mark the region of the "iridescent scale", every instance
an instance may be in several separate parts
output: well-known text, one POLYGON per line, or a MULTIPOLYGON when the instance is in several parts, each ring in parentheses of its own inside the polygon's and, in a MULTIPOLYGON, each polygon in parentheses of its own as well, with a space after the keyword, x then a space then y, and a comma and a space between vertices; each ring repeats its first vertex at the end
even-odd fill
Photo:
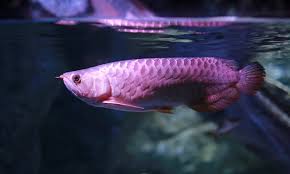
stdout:
POLYGON ((177 84, 183 85, 187 82, 209 84, 222 84, 236 82, 238 81, 238 72, 233 65, 232 67, 227 60, 208 57, 209 58, 162 58, 140 59, 130 60, 111 63, 106 65, 108 69, 108 77, 111 83, 112 89, 112 96, 130 100, 145 97, 153 94, 155 90, 161 87, 177 84))

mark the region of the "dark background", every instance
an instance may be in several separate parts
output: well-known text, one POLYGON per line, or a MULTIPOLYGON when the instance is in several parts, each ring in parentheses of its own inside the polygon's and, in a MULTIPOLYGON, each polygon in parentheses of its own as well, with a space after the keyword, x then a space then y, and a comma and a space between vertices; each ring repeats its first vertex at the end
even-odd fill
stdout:
MULTIPOLYGON (((112 58, 129 58, 149 56, 163 57, 168 56, 223 56, 238 60, 239 64, 244 64, 255 55, 256 51, 260 48, 261 52, 269 52, 270 62, 277 62, 272 59, 277 57, 288 58, 289 27, 283 27, 271 26, 263 28, 256 26, 217 29, 209 30, 209 34, 203 35, 189 34, 175 38, 165 36, 161 37, 159 44, 153 37, 151 42, 157 46, 168 46, 167 50, 147 48, 141 43, 146 43, 147 35, 141 40, 130 40, 128 35, 94 27, 81 25, 73 26, 59 26, 51 24, 36 23, 2 23, 0 30, 0 70, 2 77, 0 106, 1 110, 0 123, 0 174, 13 173, 45 174, 58 173, 79 174, 83 173, 100 174, 104 173, 115 174, 141 173, 160 174, 183 174, 179 169, 187 168, 188 163, 197 166, 201 173, 221 173, 227 168, 239 169, 243 165, 247 167, 239 173, 272 173, 270 164, 275 165, 274 171, 278 173, 277 166, 283 162, 289 170, 289 127, 285 128, 275 121, 274 116, 266 110, 259 100, 251 98, 242 98, 239 103, 220 115, 240 115, 245 118, 235 135, 245 145, 261 158, 265 156, 282 160, 271 162, 267 164, 258 164, 239 148, 234 147, 230 144, 205 137, 198 137, 194 138, 178 136, 179 132, 171 132, 166 130, 179 125, 174 122, 178 120, 183 113, 171 118, 172 123, 163 121, 168 119, 160 116, 153 117, 129 116, 122 112, 117 112, 100 108, 94 109, 75 98, 54 77, 64 72, 94 65, 98 63, 116 60, 112 58), (167 147, 172 147, 165 152, 165 156, 157 156, 155 151, 148 153, 139 152, 138 143, 157 142, 176 137, 176 144, 170 146, 172 141, 167 141, 167 147), (212 162, 199 163, 204 147, 216 143, 218 147, 212 162), (187 155, 190 160, 180 164, 174 157, 167 157, 166 153, 173 152, 181 146, 190 149, 183 155, 175 155, 182 158, 187 155), (188 39, 193 42, 187 43, 180 42, 188 39), (285 57, 281 52, 285 47, 285 57)), ((158 16, 219 16, 223 15, 289 17, 289 1, 245 1, 201 0, 195 1, 159 0, 144 0, 142 5, 136 0, 40 0, 7 0, 1 2, 0 16, 4 19, 38 19, 44 17, 63 17, 56 12, 62 12, 57 8, 62 6, 67 16, 89 16, 95 14, 99 17, 103 12, 101 6, 109 5, 118 10, 119 15, 126 11, 132 11, 135 7, 141 9, 145 6, 158 16), (75 14, 75 4, 81 1, 85 2, 80 13, 75 14), (56 2, 53 6, 46 2, 56 2), (97 3, 92 6, 91 2, 97 3)), ((284 103, 283 97, 276 94, 271 95, 271 100, 283 108, 289 108, 289 100, 284 103)), ((284 59, 283 64, 287 64, 288 60, 284 59)), ((194 129, 192 125, 188 125, 189 129, 194 129)), ((186 129, 180 127, 181 132, 186 129)), ((280 68, 286 72, 286 68, 280 68)), ((108 13, 103 16, 112 14, 108 13)))
MULTIPOLYGON (((192 1, 188 0, 187 1, 173 0, 141 0, 137 2, 137 0, 128 0, 138 4, 143 3, 149 9, 159 16, 223 16, 228 15, 247 16, 280 17, 290 17, 290 12, 289 8, 290 6, 290 2, 287 0, 244 0, 240 1, 228 0, 196 0, 192 1)), ((2 0, 0 3, 0 18, 29 18, 34 15, 35 11, 40 11, 44 14, 49 16, 53 16, 53 14, 46 13, 48 12, 41 7, 43 7, 42 3, 37 3, 38 0, 33 1, 31 0, 2 0)), ((68 8, 74 3, 79 0, 62 1, 58 0, 50 0, 52 1, 56 1, 57 4, 67 3, 68 8)), ((87 3, 87 7, 84 13, 90 13, 91 7, 91 1, 81 0, 79 1, 85 1, 87 3)), ((122 7, 122 0, 114 0, 109 2, 112 4, 118 4, 118 6, 122 7)))

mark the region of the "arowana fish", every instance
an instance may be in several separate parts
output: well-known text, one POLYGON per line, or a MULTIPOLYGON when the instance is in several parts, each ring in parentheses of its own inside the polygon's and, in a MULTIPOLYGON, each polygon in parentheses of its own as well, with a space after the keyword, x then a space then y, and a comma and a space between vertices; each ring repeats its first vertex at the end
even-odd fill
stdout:
POLYGON ((171 113, 173 108, 180 105, 185 105, 197 111, 202 112, 220 111, 226 108, 233 103, 239 98, 241 93, 248 94, 255 94, 264 83, 265 72, 263 67, 257 62, 252 63, 239 70, 235 61, 225 59, 210 57, 199 58, 189 57, 184 58, 157 58, 137 59, 114 62, 76 71, 67 72, 58 77, 63 80, 66 87, 77 97, 89 104, 94 106, 126 111, 136 111, 140 112, 151 111, 157 111, 167 113, 171 113))

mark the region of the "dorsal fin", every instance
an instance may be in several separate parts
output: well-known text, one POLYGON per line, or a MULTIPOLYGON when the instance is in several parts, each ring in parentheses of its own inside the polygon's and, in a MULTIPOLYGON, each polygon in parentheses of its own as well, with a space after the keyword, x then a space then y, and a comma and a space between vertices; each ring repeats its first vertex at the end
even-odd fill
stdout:
POLYGON ((234 70, 238 70, 238 65, 236 61, 234 60, 224 59, 220 59, 221 62, 230 68, 234 70))

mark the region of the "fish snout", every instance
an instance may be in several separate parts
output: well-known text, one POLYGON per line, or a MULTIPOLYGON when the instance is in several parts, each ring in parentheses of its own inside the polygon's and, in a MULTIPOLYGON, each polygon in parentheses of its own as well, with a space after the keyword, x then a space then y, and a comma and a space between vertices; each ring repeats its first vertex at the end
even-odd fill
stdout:
POLYGON ((65 76, 61 75, 54 78, 58 79, 62 79, 63 81, 64 77, 65 76))

